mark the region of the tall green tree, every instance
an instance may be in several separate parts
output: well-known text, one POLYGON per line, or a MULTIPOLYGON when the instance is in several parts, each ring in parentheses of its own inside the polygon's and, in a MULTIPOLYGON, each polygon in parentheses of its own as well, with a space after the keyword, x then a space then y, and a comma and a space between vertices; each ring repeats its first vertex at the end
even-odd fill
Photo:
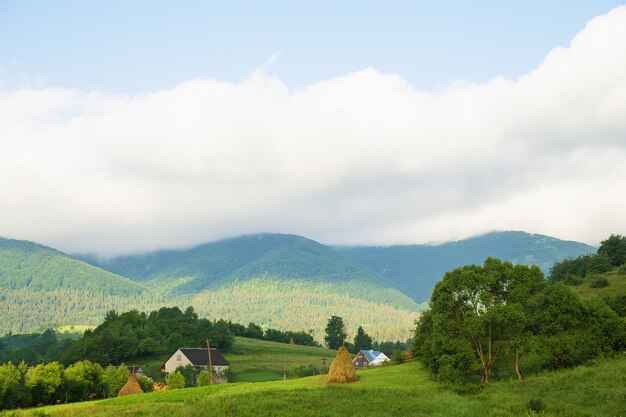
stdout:
POLYGON ((324 339, 326 344, 328 348, 333 349, 337 349, 344 345, 347 335, 345 325, 342 318, 338 316, 332 316, 328 321, 325 331, 325 335, 324 339))
POLYGON ((610 263, 614 266, 619 266, 626 263, 626 237, 619 234, 615 235, 613 234, 608 238, 602 242, 598 250, 598 254, 603 254, 607 255, 610 263))
POLYGON ((33 368, 29 368, 26 377, 26 384, 32 392, 32 399, 34 404, 48 404, 53 402, 57 399, 61 399, 61 387, 63 383, 63 366, 57 362, 53 362, 46 364, 40 364, 33 368))
POLYGON ((537 267, 517 266, 489 257, 482 266, 470 265, 448 272, 435 288, 430 302, 431 312, 424 315, 423 322, 418 323, 414 340, 416 353, 437 373, 445 380, 459 380, 463 374, 477 371, 481 376, 482 383, 489 383, 493 369, 505 350, 513 344, 518 347, 516 358, 516 368, 519 364, 519 347, 522 343, 525 321, 520 303, 527 297, 540 291, 545 284, 542 273, 537 267))
POLYGON ((65 388, 65 401, 82 401, 86 400, 91 396, 101 394, 103 390, 103 378, 104 372, 102 368, 99 364, 87 360, 77 362, 67 367, 64 372, 65 388))
POLYGON ((356 352, 363 350, 367 350, 372 349, 372 339, 364 330, 360 325, 354 338, 354 348, 356 352))
POLYGON ((126 383, 129 377, 130 373, 128 369, 125 365, 121 365, 116 367, 110 365, 105 370, 102 378, 103 382, 103 391, 105 392, 105 396, 110 397, 115 397, 123 387, 126 383))
POLYGON ((560 282, 546 287, 544 291, 535 298, 530 300, 529 310, 533 312, 532 322, 533 332, 539 337, 540 347, 555 369, 562 369, 572 364, 583 347, 585 338, 584 329, 585 311, 581 302, 575 294, 565 285, 560 282))
POLYGON ((31 399, 29 390, 26 386, 26 381, 27 365, 23 362, 16 366, 9 362, 4 364, 0 364, 0 410, 18 407, 25 407, 30 405, 31 399))

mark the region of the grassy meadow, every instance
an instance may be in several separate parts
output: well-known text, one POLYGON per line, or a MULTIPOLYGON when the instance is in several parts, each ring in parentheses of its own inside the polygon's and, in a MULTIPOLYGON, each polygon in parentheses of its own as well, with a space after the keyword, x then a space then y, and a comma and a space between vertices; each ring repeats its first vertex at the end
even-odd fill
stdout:
POLYGON ((291 345, 281 343, 236 337, 233 352, 224 353, 231 365, 234 382, 249 382, 283 380, 285 372, 289 378, 289 372, 295 367, 301 365, 313 365, 321 369, 323 365, 322 359, 326 358, 326 368, 327 370, 336 354, 336 351, 318 347, 291 345))
POLYGON ((327 386, 323 375, 284 381, 250 383, 234 383, 217 386, 185 389, 123 397, 97 401, 6 412, 1 417, 42 416, 88 416, 92 417, 125 416, 294 416, 302 417, 315 416, 521 416, 534 415, 527 405, 531 400, 540 400, 545 410, 540 415, 549 416, 593 417, 618 417, 626 415, 626 358, 602 361, 595 365, 531 376, 521 383, 515 380, 494 382, 475 394, 460 395, 432 380, 428 372, 418 362, 359 371, 357 383, 327 386))
POLYGON ((581 299, 588 300, 597 297, 606 297, 622 295, 626 295, 626 268, 623 267, 606 273, 598 275, 593 275, 586 279, 579 285, 573 285, 569 286, 581 299), (591 283, 598 278, 606 278, 609 284, 608 286, 596 288, 591 287, 591 283))
MULTIPOLYGON (((231 382, 252 382, 282 380, 286 374, 289 379, 292 368, 301 365, 313 365, 319 368, 323 367, 322 359, 326 357, 326 370, 335 356, 337 351, 319 347, 293 345, 240 337, 236 337, 232 352, 224 352, 225 357, 229 362, 232 373, 231 382)), ((163 356, 143 361, 139 360, 136 364, 143 367, 153 378, 158 379, 160 367, 170 356, 163 356)))

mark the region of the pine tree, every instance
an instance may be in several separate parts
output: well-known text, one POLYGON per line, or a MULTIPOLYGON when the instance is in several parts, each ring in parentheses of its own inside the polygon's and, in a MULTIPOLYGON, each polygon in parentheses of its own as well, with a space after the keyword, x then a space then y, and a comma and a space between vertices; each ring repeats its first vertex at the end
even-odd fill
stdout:
POLYGON ((368 350, 372 349, 372 338, 366 333, 365 333, 363 328, 359 325, 356 336, 354 337, 354 341, 355 351, 357 352, 361 350, 368 350))

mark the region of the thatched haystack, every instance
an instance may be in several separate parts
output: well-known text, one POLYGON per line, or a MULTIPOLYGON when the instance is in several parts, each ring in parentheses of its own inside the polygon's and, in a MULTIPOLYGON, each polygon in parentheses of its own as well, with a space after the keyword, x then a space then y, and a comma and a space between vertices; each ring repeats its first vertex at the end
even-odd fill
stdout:
POLYGON ((342 346, 339 349, 336 357, 331 364, 328 376, 328 383, 334 384, 347 383, 356 381, 356 372, 349 353, 347 349, 342 346))
POLYGON ((138 382, 135 374, 131 373, 127 382, 117 395, 122 396, 133 394, 139 394, 144 392, 138 382))
POLYGON ((157 382, 153 384, 153 390, 154 392, 158 392, 167 390, 167 386, 163 383, 161 382, 157 382))

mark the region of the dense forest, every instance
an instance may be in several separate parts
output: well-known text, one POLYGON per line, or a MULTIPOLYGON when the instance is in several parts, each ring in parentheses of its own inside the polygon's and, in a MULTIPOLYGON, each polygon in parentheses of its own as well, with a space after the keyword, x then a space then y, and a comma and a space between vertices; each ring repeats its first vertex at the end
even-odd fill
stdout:
POLYGON ((0 334, 39 331, 64 325, 98 325, 109 310, 124 311, 131 308, 149 312, 164 305, 194 305, 201 316, 245 323, 252 321, 264 327, 285 331, 295 328, 313 329, 315 338, 320 342, 325 318, 337 310, 353 323, 362 323, 379 339, 395 340, 408 338, 418 306, 410 299, 388 285, 375 282, 382 277, 332 249, 304 238, 286 235, 259 235, 205 245, 189 251, 170 251, 141 257, 125 258, 122 269, 132 275, 136 282, 73 258, 53 249, 30 242, 0 239, 0 315, 6 319, 0 322, 0 334), (138 262, 146 276, 139 275, 130 264, 138 262), (216 287, 217 275, 232 283, 216 287), (372 311, 395 314, 396 320, 389 319, 389 314, 373 315, 372 311))
POLYGON ((589 253, 590 247, 582 244, 518 232, 504 232, 437 246, 420 245, 384 248, 331 248, 300 236, 273 234, 262 234, 229 239, 179 251, 161 251, 143 255, 116 258, 104 261, 89 257, 82 257, 95 265, 73 258, 53 249, 30 242, 0 239, 0 314, 5 320, 0 321, 0 334, 34 332, 66 325, 98 325, 109 310, 124 311, 131 309, 148 312, 164 305, 193 305, 199 316, 243 323, 254 322, 263 327, 286 331, 296 328, 312 330, 317 342, 323 339, 324 318, 334 314, 344 317, 351 337, 360 324, 374 340, 405 340, 410 337, 414 321, 422 307, 401 292, 412 294, 411 286, 421 286, 433 290, 435 274, 438 280, 449 267, 463 260, 477 258, 480 263, 488 253, 502 254, 515 263, 537 262, 543 267, 561 259, 589 253))
POLYGON ((310 346, 320 346, 309 331, 286 331, 269 328, 265 329, 252 322, 244 325, 230 321, 199 318, 192 306, 182 311, 177 307, 163 307, 148 314, 133 310, 121 313, 112 310, 107 313, 103 323, 93 329, 86 330, 81 338, 68 338, 49 329, 42 333, 7 335, 0 338, 0 363, 25 361, 29 365, 45 362, 58 361, 66 365, 82 360, 86 360, 103 365, 128 363, 147 357, 161 356, 170 354, 180 347, 201 347, 206 345, 206 340, 210 339, 213 346, 229 352, 234 341, 234 336, 239 336, 276 342, 310 346))

